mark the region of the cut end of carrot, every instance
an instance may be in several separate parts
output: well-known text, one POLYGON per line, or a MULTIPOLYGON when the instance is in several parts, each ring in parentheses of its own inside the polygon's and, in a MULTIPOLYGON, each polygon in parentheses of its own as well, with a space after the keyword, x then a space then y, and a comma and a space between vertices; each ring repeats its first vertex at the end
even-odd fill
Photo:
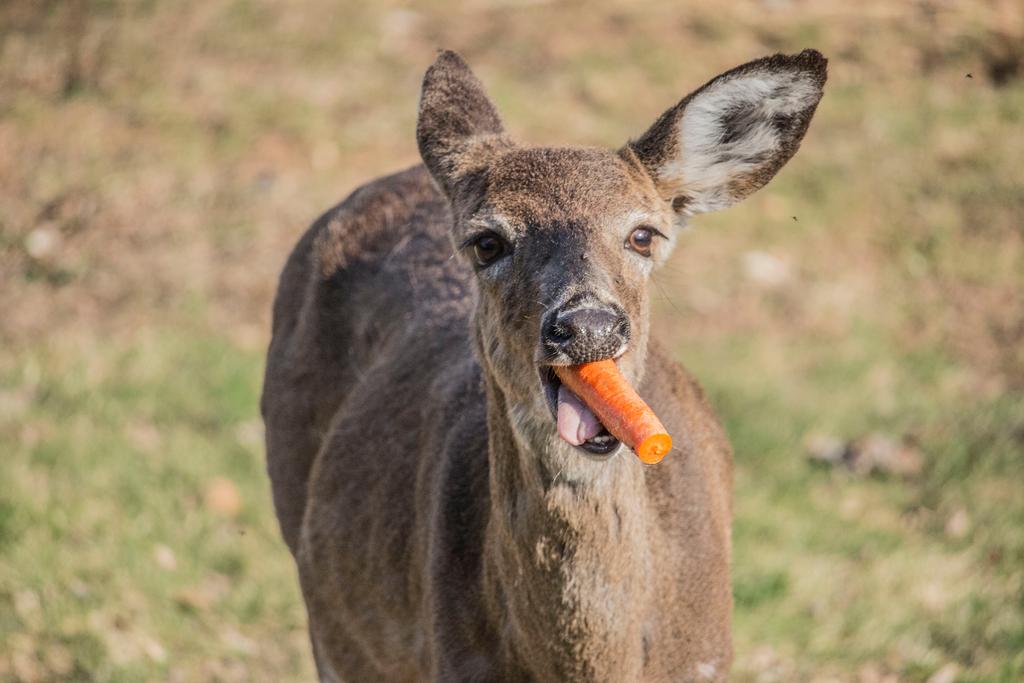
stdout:
POLYGON ((672 447, 672 438, 666 433, 658 433, 650 436, 637 445, 635 452, 641 461, 648 464, 654 464, 660 462, 670 451, 672 447))

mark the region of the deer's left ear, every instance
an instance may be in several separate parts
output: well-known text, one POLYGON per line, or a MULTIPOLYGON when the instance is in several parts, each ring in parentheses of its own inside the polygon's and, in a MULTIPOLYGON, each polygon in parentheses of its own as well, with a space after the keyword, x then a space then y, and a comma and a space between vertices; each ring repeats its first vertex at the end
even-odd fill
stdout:
POLYGON ((806 50, 796 55, 774 55, 745 64, 718 76, 665 112, 645 134, 628 145, 653 178, 660 193, 682 217, 724 208, 742 199, 766 184, 797 150, 823 92, 827 74, 827 60, 816 50, 806 50))

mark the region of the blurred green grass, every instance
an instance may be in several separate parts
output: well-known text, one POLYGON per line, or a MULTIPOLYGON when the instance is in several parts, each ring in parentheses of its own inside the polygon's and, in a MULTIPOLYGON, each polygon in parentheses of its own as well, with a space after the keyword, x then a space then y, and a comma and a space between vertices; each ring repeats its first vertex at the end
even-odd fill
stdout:
POLYGON ((360 182, 416 161, 413 130, 418 81, 438 46, 458 48, 483 77, 513 131, 530 142, 616 145, 640 131, 664 108, 717 72, 764 53, 818 47, 831 58, 829 87, 803 149, 769 188, 731 211, 696 221, 670 264, 656 276, 656 332, 703 382, 728 429, 737 456, 735 558, 737 681, 1018 681, 1024 677, 1024 193, 1021 182, 1024 18, 1012 2, 917 3, 741 2, 724 9, 696 3, 471 2, 456 9, 450 3, 274 3, 263 0, 14 2, 0 6, 0 528, 0 681, 312 680, 295 571, 276 530, 263 463, 257 401, 272 291, 287 250, 312 218, 360 182), (906 476, 856 474, 809 463, 804 443, 814 433, 848 441, 873 432, 905 440, 924 456, 922 471, 906 476))
MULTIPOLYGON (((24 357, 21 371, 3 375, 0 388, 32 386, 31 404, 14 425, 4 422, 3 441, 20 445, 0 476, 0 550, 4 558, 0 592, 3 640, 12 660, 37 658, 64 661, 53 673, 58 680, 146 680, 161 671, 192 680, 238 669, 248 658, 257 656, 269 670, 258 676, 245 668, 247 680, 279 680, 282 672, 310 674, 304 651, 303 615, 294 573, 280 545, 261 461, 261 428, 254 415, 261 358, 255 353, 242 353, 209 330, 162 329, 129 345, 92 347, 84 364, 77 356, 48 350, 24 357)), ((7 673, 26 679, 34 667, 23 662, 7 673)))

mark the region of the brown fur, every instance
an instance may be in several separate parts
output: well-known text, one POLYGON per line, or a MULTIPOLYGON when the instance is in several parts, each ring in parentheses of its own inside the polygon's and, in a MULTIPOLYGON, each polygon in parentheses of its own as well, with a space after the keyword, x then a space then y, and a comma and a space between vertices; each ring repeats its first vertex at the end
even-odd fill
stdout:
POLYGON ((318 667, 324 681, 726 681, 731 660, 729 567, 732 470, 730 446, 699 388, 648 336, 647 281, 650 269, 668 255, 673 239, 658 242, 651 261, 622 247, 633 226, 647 223, 673 238, 677 217, 651 172, 655 143, 619 150, 521 148, 508 139, 480 85, 455 53, 444 52, 426 75, 417 136, 425 164, 371 183, 320 218, 298 244, 281 276, 262 404, 267 430, 268 465, 283 535, 298 564, 318 667), (646 467, 625 450, 598 462, 560 440, 541 391, 536 364, 554 362, 539 346, 541 319, 548 310, 581 293, 625 310, 633 333, 620 365, 675 436, 675 450, 659 465, 646 467), (472 247, 452 249, 483 228, 501 233, 514 248, 504 262, 473 274, 472 247))

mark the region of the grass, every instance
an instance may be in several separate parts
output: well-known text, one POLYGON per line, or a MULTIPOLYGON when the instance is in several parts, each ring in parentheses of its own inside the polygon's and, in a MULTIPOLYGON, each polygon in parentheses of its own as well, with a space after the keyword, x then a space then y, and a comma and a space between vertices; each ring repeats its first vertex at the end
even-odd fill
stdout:
POLYGON ((462 50, 484 79, 514 132, 529 141, 614 145, 641 131, 662 109, 717 72, 762 53, 816 46, 831 57, 831 82, 803 149, 768 189, 728 212, 698 219, 669 265, 656 276, 656 332, 702 381, 728 429, 737 457, 734 583, 737 682, 806 681, 1010 683, 1024 678, 1024 361, 1024 196, 1017 167, 1024 154, 1024 56, 1013 52, 1024 32, 1014 4, 998 0, 941 5, 748 3, 714 11, 697 3, 659 2, 627 7, 601 2, 469 3, 458 13, 439 0, 409 10, 395 3, 353 4, 314 0, 300 7, 258 0, 36 3, 16 1, 0 8, 0 551, 0 681, 285 681, 313 679, 295 570, 277 532, 264 470, 257 400, 275 278, 289 247, 312 218, 362 181, 416 161, 413 132, 418 80, 439 45, 462 50), (874 432, 911 443, 925 463, 916 475, 863 475, 813 464, 804 453, 809 434, 855 439, 874 432), (782 266, 782 279, 766 282, 749 264, 766 256, 782 266))
MULTIPOLYGON (((279 671, 309 672, 303 657, 303 616, 293 570, 281 549, 260 459, 262 433, 253 413, 261 359, 256 353, 241 354, 218 336, 195 330, 161 330, 133 345, 91 348, 86 363, 76 362, 55 349, 42 349, 28 358, 21 372, 3 378, 3 386, 32 392, 31 404, 22 404, 16 423, 5 422, 4 440, 20 444, 4 473, 0 541, 5 557, 2 595, 14 623, 4 624, 12 658, 55 657, 64 662, 54 674, 64 680, 143 680, 172 673, 192 681, 220 668, 231 671, 250 659, 266 668, 265 680, 277 680, 279 671)), ((24 663, 12 673, 27 679, 32 667, 24 663)))

